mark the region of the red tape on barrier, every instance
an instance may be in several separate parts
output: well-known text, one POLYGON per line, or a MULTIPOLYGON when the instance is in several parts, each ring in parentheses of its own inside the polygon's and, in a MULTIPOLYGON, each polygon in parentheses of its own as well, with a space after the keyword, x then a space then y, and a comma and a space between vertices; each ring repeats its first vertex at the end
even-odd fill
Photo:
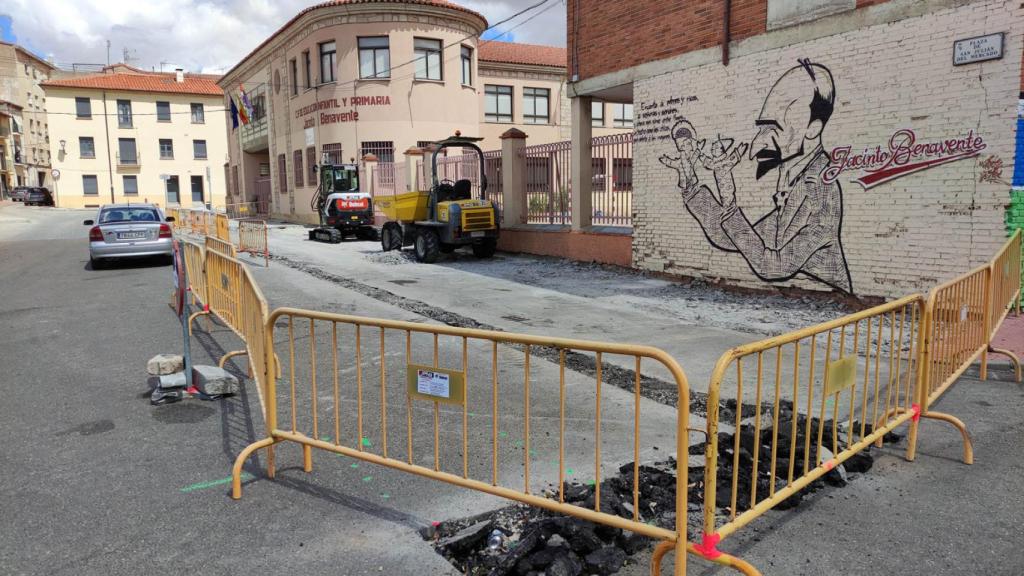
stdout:
POLYGON ((921 416, 921 406, 916 403, 912 405, 911 411, 913 415, 911 421, 918 422, 921 416))
POLYGON ((721 556, 721 552, 717 550, 717 546, 721 539, 720 535, 716 533, 711 534, 703 533, 701 544, 695 544, 694 548, 699 554, 708 559, 715 559, 721 556))
POLYGON ((835 461, 833 460, 829 460, 825 462, 824 462, 823 466, 827 471, 831 471, 835 466, 835 461))
POLYGON ((203 306, 203 312, 209 312, 210 310, 208 303, 203 306))

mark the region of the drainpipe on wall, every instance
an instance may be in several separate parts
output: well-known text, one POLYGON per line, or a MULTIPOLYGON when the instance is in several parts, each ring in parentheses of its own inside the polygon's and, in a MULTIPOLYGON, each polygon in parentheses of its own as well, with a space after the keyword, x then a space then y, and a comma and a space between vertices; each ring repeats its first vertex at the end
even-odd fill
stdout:
POLYGON ((724 0, 723 7, 723 29, 722 52, 722 60, 723 66, 728 66, 730 54, 729 51, 729 45, 731 38, 730 26, 731 10, 731 0, 724 0))
POLYGON ((111 204, 115 202, 111 153, 111 147, 109 131, 109 118, 107 112, 107 101, 106 92, 103 90, 103 112, 106 140, 106 144, 108 164, 108 174, 110 189, 111 204))

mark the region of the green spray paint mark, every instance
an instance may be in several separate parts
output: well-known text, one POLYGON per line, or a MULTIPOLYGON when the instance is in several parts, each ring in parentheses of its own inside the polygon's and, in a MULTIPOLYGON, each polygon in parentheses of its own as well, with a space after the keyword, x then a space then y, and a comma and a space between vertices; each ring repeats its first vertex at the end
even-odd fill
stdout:
POLYGON ((323 436, 319 439, 322 441, 326 442, 330 442, 331 440, 332 439, 328 436, 323 436))
POLYGON ((499 432, 499 437, 502 438, 507 438, 508 436, 507 432, 501 431, 503 432, 499 432))
POLYGON ((532 449, 530 450, 529 451, 529 455, 534 456, 536 455, 536 451, 532 449))
MULTIPOLYGON (((232 481, 232 477, 229 477, 217 480, 196 483, 182 488, 181 487, 180 492, 185 493, 194 492, 192 491, 207 489, 215 486, 227 484, 232 481)), ((242 482, 250 480, 254 478, 250 473, 243 472, 240 477, 242 482)))
POLYGON ((571 468, 567 468, 566 470, 566 474, 568 475, 572 475, 576 472, 571 468))
POLYGON ((372 481, 373 477, 371 476, 366 476, 362 478, 362 481, 366 483, 372 481))
POLYGON ((362 445, 366 447, 370 447, 371 445, 371 443, 369 439, 365 437, 363 438, 362 439, 362 445))
POLYGON ((389 499, 390 497, 391 496, 387 493, 383 493, 379 496, 384 499, 389 499))
POLYGON ((594 486, 595 485, 595 481, 592 479, 586 481, 586 485, 590 486, 594 486))
POLYGON ((518 441, 518 440, 513 444, 518 448, 522 448, 524 445, 522 441, 518 441))
POLYGON ((359 464, 357 463, 352 463, 350 467, 354 469, 355 469, 359 467, 359 464))

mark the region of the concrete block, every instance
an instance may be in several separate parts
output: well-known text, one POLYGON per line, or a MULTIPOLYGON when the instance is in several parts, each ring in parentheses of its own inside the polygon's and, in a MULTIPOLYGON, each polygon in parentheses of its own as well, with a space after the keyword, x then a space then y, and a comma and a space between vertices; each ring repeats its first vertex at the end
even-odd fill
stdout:
POLYGON ((161 375, 172 374, 183 370, 183 359, 181 355, 167 354, 159 354, 151 358, 147 363, 147 372, 151 375, 161 375))
POLYGON ((207 395, 237 394, 239 387, 237 378, 223 369, 215 366, 199 365, 193 366, 193 382, 196 387, 207 395))

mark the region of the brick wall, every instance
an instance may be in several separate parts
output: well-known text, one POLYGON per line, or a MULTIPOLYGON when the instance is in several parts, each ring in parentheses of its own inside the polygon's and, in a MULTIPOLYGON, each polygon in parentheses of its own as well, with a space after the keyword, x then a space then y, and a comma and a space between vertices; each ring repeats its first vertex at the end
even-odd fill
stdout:
MULTIPOLYGON (((835 109, 822 134, 824 150, 850 145, 854 153, 878 146, 885 150, 895 130, 913 128, 919 142, 940 142, 974 132, 987 144, 979 156, 943 164, 866 189, 850 180, 861 173, 854 169, 840 176, 843 204, 841 237, 855 295, 892 297, 926 289, 989 258, 1005 238, 1005 208, 1014 157, 1014 129, 1020 82, 1024 21, 1018 1, 987 0, 738 57, 727 67, 712 63, 644 79, 633 84, 638 133, 634 154, 635 207, 633 257, 635 267, 689 276, 699 276, 750 287, 787 286, 829 291, 831 287, 804 274, 770 283, 757 276, 742 255, 714 248, 683 202, 676 172, 658 161, 661 155, 678 155, 668 132, 679 117, 689 119, 700 138, 731 138, 749 143, 755 134, 754 121, 777 80, 803 57, 828 67, 835 81, 835 109), (951 64, 953 41, 960 38, 1006 31, 1004 59, 956 67, 951 64), (986 167, 1000 164, 1008 168, 982 182, 986 167)), ((753 162, 745 157, 735 170, 738 204, 751 223, 772 212, 777 179, 772 173, 757 181, 753 162)), ((697 176, 714 191, 714 178, 701 168, 697 176)))

